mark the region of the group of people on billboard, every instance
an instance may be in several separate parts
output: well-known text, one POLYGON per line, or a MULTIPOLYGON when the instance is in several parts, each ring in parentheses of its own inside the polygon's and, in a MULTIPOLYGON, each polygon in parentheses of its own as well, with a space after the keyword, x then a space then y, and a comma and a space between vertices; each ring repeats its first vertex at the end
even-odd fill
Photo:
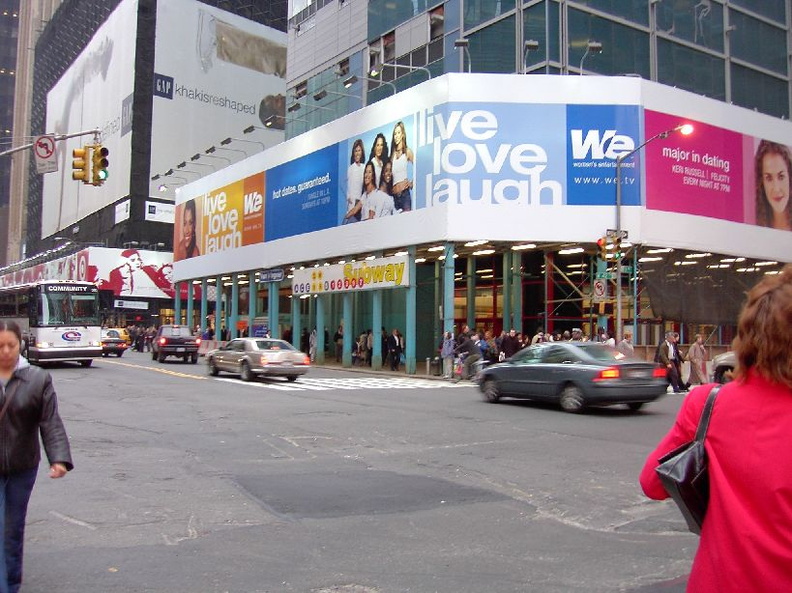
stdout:
POLYGON ((364 141, 359 138, 353 141, 349 167, 347 173, 346 212, 341 223, 347 224, 413 210, 412 194, 413 182, 410 178, 409 166, 414 165, 414 154, 408 143, 406 127, 402 121, 398 121, 394 126, 389 148, 385 135, 381 132, 376 135, 366 162, 364 141))

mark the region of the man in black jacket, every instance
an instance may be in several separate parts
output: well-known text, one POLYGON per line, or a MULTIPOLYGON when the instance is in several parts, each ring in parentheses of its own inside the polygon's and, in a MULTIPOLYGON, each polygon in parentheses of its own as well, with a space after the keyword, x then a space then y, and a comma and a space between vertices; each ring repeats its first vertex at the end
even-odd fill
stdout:
POLYGON ((475 332, 463 340, 464 333, 460 338, 460 342, 454 351, 455 355, 464 353, 463 367, 462 372, 462 379, 469 379, 473 377, 471 371, 474 363, 481 359, 481 350, 479 344, 480 336, 475 332))

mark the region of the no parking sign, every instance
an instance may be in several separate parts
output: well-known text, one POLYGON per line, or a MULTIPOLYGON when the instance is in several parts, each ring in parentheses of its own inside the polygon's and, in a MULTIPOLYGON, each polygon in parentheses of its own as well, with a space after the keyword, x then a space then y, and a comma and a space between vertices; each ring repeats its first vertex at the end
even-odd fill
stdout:
POLYGON ((593 302, 598 303, 606 302, 608 297, 607 281, 603 279, 596 279, 593 284, 592 291, 592 296, 593 302))

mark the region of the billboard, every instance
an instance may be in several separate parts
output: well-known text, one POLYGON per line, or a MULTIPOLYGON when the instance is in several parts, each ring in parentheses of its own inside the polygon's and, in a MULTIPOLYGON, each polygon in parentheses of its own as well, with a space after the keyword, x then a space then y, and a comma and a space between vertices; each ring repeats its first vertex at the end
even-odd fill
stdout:
POLYGON ((58 171, 43 176, 42 237, 50 236, 129 194, 132 117, 132 100, 134 83, 136 31, 138 0, 123 0, 102 25, 83 51, 47 95, 46 131, 55 134, 67 134, 98 129, 101 142, 109 149, 109 177, 101 187, 94 187, 71 179, 72 150, 94 142, 94 135, 72 138, 58 143, 58 171))
MULTIPOLYGON (((684 120, 694 126, 694 132, 689 136, 674 134, 649 144, 645 147, 646 159, 647 191, 646 205, 648 209, 696 215, 783 230, 792 230, 792 206, 790 202, 790 174, 792 170, 792 160, 789 146, 694 120, 684 120)), ((680 117, 647 110, 645 114, 646 137, 650 138, 679 126, 680 117)))
MULTIPOLYGON (((283 141, 282 117, 285 113, 286 34, 194 0, 170 0, 157 3, 155 62, 155 83, 152 120, 151 167, 152 176, 175 168, 179 177, 192 181, 245 155, 259 152, 283 141), (271 116, 276 116, 275 125, 267 129, 264 122, 271 116), (243 137, 243 131, 253 125, 253 132, 243 137), (180 168, 175 166, 185 160, 190 165, 180 168), (205 150, 215 146, 215 153, 208 155, 205 150), (232 139, 228 144, 220 145, 227 138, 232 139)), ((150 195, 157 195, 163 182, 167 191, 168 175, 151 184, 150 195)))

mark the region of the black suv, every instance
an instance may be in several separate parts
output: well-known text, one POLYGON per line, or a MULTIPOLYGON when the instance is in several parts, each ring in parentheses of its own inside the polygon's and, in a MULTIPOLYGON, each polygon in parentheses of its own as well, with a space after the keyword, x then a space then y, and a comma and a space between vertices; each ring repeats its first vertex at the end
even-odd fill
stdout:
POLYGON ((181 357, 185 362, 189 361, 196 365, 198 358, 198 350, 200 343, 200 338, 193 336, 188 326, 174 325, 162 325, 159 328, 152 344, 152 359, 163 362, 167 356, 181 357))

